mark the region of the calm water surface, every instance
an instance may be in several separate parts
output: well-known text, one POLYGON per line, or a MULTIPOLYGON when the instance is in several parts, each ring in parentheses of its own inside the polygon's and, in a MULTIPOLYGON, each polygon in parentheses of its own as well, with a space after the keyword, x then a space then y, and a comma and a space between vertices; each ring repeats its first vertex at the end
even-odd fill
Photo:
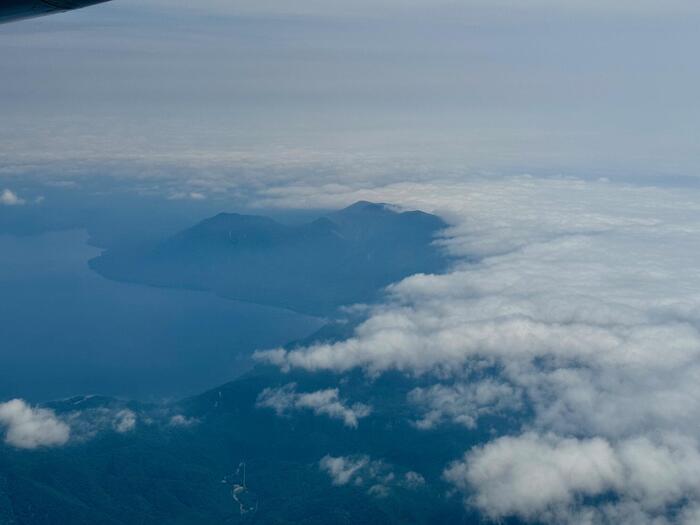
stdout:
POLYGON ((100 251, 87 245, 85 231, 67 231, 28 237, 0 236, 0 400, 15 397, 44 400, 80 394, 103 394, 145 399, 156 399, 194 394, 232 379, 250 366, 250 354, 255 349, 272 347, 310 334, 322 324, 320 320, 285 310, 222 299, 208 293, 154 288, 108 281, 90 270, 86 262, 100 251))

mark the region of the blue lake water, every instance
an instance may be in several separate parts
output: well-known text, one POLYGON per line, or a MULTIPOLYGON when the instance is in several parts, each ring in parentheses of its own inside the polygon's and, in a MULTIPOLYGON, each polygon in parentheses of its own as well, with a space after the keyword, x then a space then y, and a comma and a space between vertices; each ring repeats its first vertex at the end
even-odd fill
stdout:
POLYGON ((100 251, 87 245, 87 234, 82 231, 65 231, 29 237, 0 236, 0 400, 19 396, 36 401, 82 394, 100 394, 145 399, 180 397, 197 393, 232 379, 250 367, 250 353, 255 349, 273 347, 308 335, 321 326, 321 320, 280 309, 222 299, 210 293, 152 288, 109 281, 90 271, 86 262, 100 251))

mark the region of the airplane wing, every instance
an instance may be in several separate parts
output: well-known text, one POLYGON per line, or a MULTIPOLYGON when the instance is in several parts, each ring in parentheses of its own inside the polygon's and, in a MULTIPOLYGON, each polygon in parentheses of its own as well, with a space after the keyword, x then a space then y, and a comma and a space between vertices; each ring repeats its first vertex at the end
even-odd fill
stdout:
POLYGON ((0 0, 0 24, 28 18, 66 11, 104 2, 110 0, 0 0))

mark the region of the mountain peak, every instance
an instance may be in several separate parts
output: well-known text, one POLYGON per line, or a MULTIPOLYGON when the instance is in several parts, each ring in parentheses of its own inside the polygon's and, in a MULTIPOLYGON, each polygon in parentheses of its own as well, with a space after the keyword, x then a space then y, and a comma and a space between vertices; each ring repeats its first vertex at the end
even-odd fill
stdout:
POLYGON ((436 233, 445 226, 439 217, 418 212, 397 213, 392 205, 360 201, 342 210, 328 214, 306 224, 289 226, 263 216, 220 214, 159 243, 153 248, 129 253, 107 252, 91 262, 91 267, 114 279, 171 287, 211 290, 222 296, 252 302, 281 306, 307 313, 326 315, 341 305, 372 301, 385 286, 412 274, 442 271, 448 261, 433 244, 436 233))
POLYGON ((368 201, 360 200, 341 210, 337 213, 349 212, 358 211, 392 211, 389 205, 385 203, 375 203, 368 201))

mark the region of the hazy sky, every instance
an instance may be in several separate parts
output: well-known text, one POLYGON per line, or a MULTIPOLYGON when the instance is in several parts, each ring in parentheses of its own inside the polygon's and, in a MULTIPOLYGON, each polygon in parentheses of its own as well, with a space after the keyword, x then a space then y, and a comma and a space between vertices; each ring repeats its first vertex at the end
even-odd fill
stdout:
POLYGON ((374 159, 380 171, 382 163, 408 158, 424 160, 428 166, 453 166, 470 170, 616 176, 695 175, 699 162, 695 137, 699 112, 695 102, 700 82, 695 56, 700 43, 697 27, 700 9, 692 2, 592 2, 539 0, 457 1, 247 1, 118 0, 78 12, 0 27, 0 105, 0 154, 5 166, 20 160, 132 158, 155 163, 193 157, 211 163, 241 151, 268 162, 319 158, 330 165, 359 157, 374 159))

